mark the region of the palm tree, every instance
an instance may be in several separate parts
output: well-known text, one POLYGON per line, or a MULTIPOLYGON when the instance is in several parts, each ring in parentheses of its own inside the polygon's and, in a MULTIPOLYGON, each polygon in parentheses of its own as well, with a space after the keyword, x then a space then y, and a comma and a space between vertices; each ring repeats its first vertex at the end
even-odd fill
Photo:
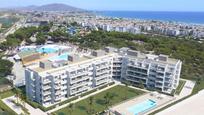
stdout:
POLYGON ((144 89, 145 87, 142 80, 140 80, 139 83, 139 88, 140 88, 144 89))
POLYGON ((93 108, 94 98, 92 95, 90 98, 89 96, 88 102, 89 106, 89 110, 87 110, 87 113, 90 114, 94 114, 94 108, 93 110, 92 106, 93 108))
POLYGON ((107 92, 104 97, 105 101, 106 108, 108 111, 108 106, 112 105, 111 104, 111 100, 115 97, 114 96, 112 93, 108 92, 107 92))
POLYGON ((68 107, 70 114, 71 115, 73 111, 74 107, 74 104, 72 103, 71 102, 68 106, 68 107))
POLYGON ((21 101, 24 108, 25 108, 26 96, 24 96, 21 92, 20 97, 21 101))
POLYGON ((15 95, 17 99, 17 103, 19 103, 19 99, 21 92, 18 88, 14 88, 14 90, 13 90, 16 95, 15 95))

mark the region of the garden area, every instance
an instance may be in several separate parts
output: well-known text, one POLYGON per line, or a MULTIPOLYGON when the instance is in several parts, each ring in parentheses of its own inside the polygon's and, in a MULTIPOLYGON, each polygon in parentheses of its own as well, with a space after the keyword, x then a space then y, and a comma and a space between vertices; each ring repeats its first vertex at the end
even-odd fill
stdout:
POLYGON ((179 84, 176 90, 175 94, 179 95, 183 88, 186 82, 187 81, 181 80, 180 79, 179 84))
MULTIPOLYGON (((16 113, 11 109, 1 100, 0 101, 0 114, 7 115, 16 115, 16 113)), ((2 99, 15 95, 13 91, 12 90, 8 90, 10 91, 2 92, 0 94, 0 99, 2 99)))
POLYGON ((144 92, 125 86, 117 85, 119 86, 116 86, 100 93, 86 99, 78 102, 74 104, 70 104, 70 105, 64 108, 53 113, 53 114, 62 115, 67 115, 65 114, 74 115, 88 115, 98 113, 108 109, 109 107, 120 103, 124 101, 135 97, 140 95, 144 94, 144 92))

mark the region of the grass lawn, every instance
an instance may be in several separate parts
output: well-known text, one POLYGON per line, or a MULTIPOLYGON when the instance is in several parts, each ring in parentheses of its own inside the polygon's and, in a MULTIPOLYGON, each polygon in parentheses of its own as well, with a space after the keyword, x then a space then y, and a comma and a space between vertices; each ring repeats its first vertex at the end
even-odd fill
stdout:
MULTIPOLYGON (((14 111, 7 106, 2 100, 0 100, 0 107, 1 111, 5 111, 4 114, 5 114, 8 115, 6 114, 11 115, 17 115, 14 111)), ((1 99, 4 99, 4 98, 9 97, 14 95, 14 94, 12 90, 8 90, 10 91, 6 91, 1 93, 0 94, 1 99)))
POLYGON ((191 94, 195 94, 204 89, 204 80, 200 80, 199 84, 198 82, 197 82, 193 90, 193 93, 191 94))
MULTIPOLYGON (((93 109, 94 107, 95 112, 100 112, 104 110, 105 110, 104 98, 105 94, 109 92, 113 94, 114 96, 114 97, 111 101, 111 105, 114 105, 119 103, 125 100, 125 99, 129 99, 140 95, 145 93, 142 91, 141 91, 123 86, 117 85, 119 86, 116 86, 100 93, 95 95, 94 98, 93 109)), ((88 115, 86 111, 89 106, 88 103, 88 99, 86 99, 81 101, 80 101, 74 104, 74 108, 71 114, 72 115, 88 115)), ((69 114, 70 111, 69 111, 68 107, 66 107, 62 109, 55 112, 54 113, 54 114, 63 115, 69 114)))
POLYGON ((184 86, 186 82, 187 81, 181 80, 179 81, 179 85, 176 90, 175 94, 178 94, 179 95, 184 86))
POLYGON ((3 92, 0 93, 0 98, 3 99, 14 95, 14 92, 11 90, 3 92))

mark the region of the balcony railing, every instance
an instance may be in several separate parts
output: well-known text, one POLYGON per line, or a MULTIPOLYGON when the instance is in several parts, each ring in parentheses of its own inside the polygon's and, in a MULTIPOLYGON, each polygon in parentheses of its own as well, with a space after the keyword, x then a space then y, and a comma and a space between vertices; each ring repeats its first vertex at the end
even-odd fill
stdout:
POLYGON ((46 96, 51 94, 51 91, 47 91, 43 93, 43 96, 46 96))

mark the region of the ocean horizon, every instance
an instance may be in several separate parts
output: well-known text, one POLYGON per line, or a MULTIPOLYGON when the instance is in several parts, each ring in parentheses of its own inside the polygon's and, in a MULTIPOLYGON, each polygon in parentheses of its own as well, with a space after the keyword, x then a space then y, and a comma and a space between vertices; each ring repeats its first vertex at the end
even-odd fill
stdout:
POLYGON ((204 12, 185 12, 167 11, 97 11, 96 13, 99 15, 111 17, 126 18, 138 19, 145 20, 151 20, 166 21, 179 22, 183 23, 198 24, 204 24, 204 12))

